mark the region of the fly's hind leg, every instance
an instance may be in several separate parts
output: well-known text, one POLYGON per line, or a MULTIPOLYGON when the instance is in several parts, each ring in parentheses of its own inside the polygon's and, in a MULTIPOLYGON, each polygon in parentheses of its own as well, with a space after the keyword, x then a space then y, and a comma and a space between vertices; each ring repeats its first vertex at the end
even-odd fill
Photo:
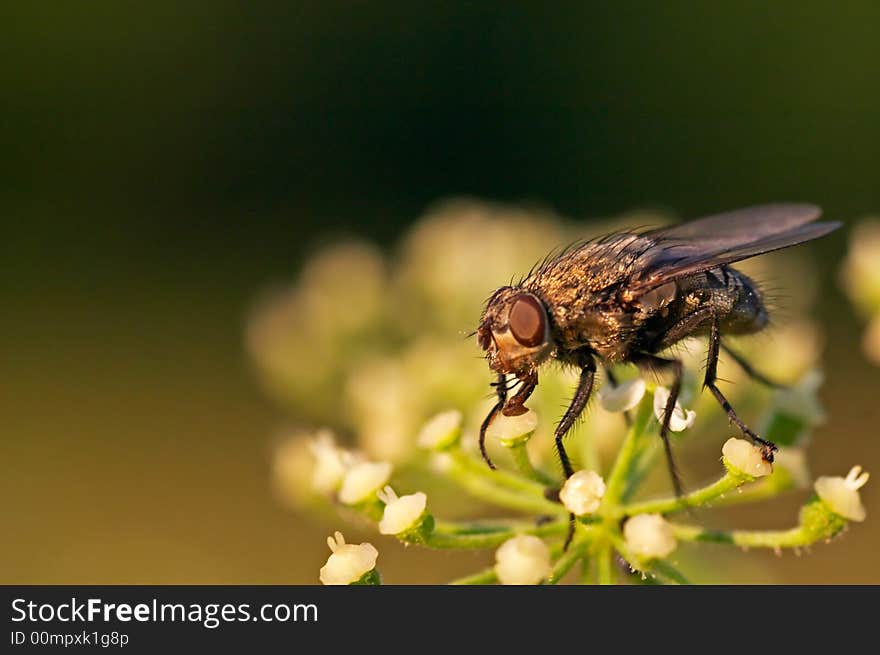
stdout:
POLYGON ((719 347, 733 359, 742 370, 750 377, 761 384, 774 389, 783 389, 787 386, 768 378, 753 368, 749 362, 739 354, 731 349, 722 342, 719 347))
POLYGON ((719 352, 721 345, 721 337, 717 316, 713 315, 711 325, 704 386, 710 390, 718 402, 727 414, 729 421, 737 426, 744 435, 760 446, 764 459, 769 462, 773 462, 777 446, 771 442, 760 437, 743 423, 739 418, 729 402, 718 388, 716 384, 719 352))
POLYGON ((683 366, 681 361, 676 359, 665 359, 649 353, 645 353, 638 358, 637 363, 654 370, 672 369, 674 377, 661 422, 660 436, 663 444, 669 472, 675 493, 677 497, 683 497, 683 486, 675 462, 669 435, 669 427, 673 412, 680 392, 683 373, 683 366))

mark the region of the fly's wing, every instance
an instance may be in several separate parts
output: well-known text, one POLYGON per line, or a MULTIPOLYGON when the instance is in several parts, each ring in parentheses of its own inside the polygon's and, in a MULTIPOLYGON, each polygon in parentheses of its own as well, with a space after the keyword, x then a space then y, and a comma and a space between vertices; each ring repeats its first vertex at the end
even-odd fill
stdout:
POLYGON ((707 217, 679 225, 647 232, 643 235, 653 240, 653 247, 646 250, 632 268, 633 274, 627 285, 630 292, 637 294, 669 281, 819 238, 840 227, 840 222, 811 223, 822 213, 818 206, 799 204, 778 204, 754 207, 707 217))

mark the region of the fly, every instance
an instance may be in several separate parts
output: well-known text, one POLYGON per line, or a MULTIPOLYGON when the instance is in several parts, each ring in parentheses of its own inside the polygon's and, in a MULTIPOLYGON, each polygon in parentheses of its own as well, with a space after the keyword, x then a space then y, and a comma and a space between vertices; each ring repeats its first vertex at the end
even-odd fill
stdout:
POLYGON ((669 441, 669 425, 680 390, 683 368, 681 360, 659 354, 688 336, 708 336, 708 355, 703 386, 710 391, 739 430, 762 450, 763 458, 772 463, 776 445, 760 437, 742 421, 716 384, 719 351, 723 348, 754 379, 772 385, 723 344, 723 336, 757 333, 769 323, 761 292, 754 281, 730 265, 752 257, 820 238, 840 227, 840 222, 814 222, 822 213, 818 207, 805 204, 771 204, 714 215, 674 226, 644 231, 618 232, 574 245, 538 264, 519 284, 497 288, 486 304, 477 332, 477 340, 497 378, 493 385, 498 400, 480 427, 480 451, 490 467, 495 468, 485 449, 485 431, 497 414, 516 415, 526 412, 525 403, 538 385, 538 367, 551 359, 579 368, 579 381, 572 401, 555 429, 555 444, 566 479, 574 473, 563 439, 586 406, 592 392, 598 363, 607 371, 615 364, 633 364, 643 369, 672 372, 673 379, 661 422, 660 434, 676 495, 683 495, 669 441), (508 375, 516 378, 509 387, 508 375))

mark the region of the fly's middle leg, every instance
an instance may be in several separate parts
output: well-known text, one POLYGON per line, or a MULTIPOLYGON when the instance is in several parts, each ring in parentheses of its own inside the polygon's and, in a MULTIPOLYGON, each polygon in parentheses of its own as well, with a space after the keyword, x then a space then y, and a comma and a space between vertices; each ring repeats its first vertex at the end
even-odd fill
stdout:
POLYGON ((760 446, 764 459, 769 462, 773 462, 774 454, 777 450, 777 446, 771 442, 760 437, 741 421, 727 399, 716 385, 717 369, 721 339, 717 316, 713 316, 711 325, 706 370, 704 381, 704 387, 709 389, 726 413, 730 422, 736 425, 745 436, 760 446))

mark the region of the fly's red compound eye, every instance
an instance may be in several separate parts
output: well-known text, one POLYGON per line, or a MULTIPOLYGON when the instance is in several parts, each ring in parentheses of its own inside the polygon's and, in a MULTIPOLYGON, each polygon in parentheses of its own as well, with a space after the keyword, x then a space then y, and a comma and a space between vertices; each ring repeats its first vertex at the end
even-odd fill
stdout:
POLYGON ((544 309, 540 302, 532 295, 525 294, 518 297, 514 302, 509 315, 509 327, 515 339, 522 345, 528 347, 534 347, 540 345, 545 340, 546 324, 546 318, 544 309))

